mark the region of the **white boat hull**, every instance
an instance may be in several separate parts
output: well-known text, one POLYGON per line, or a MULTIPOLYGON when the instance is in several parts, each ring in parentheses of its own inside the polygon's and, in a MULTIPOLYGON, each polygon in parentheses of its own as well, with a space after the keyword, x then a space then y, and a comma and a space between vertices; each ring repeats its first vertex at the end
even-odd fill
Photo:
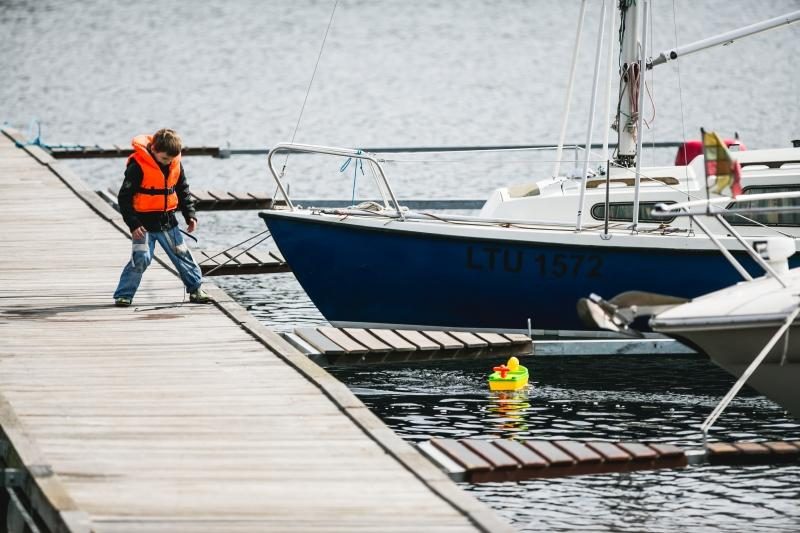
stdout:
MULTIPOLYGON (((764 347, 781 325, 779 321, 749 324, 741 323, 715 327, 653 325, 657 331, 674 337, 708 355, 713 362, 738 378, 764 347)), ((789 331, 788 343, 782 338, 769 353, 764 361, 746 383, 783 407, 794 417, 800 418, 800 324, 796 324, 789 331)))

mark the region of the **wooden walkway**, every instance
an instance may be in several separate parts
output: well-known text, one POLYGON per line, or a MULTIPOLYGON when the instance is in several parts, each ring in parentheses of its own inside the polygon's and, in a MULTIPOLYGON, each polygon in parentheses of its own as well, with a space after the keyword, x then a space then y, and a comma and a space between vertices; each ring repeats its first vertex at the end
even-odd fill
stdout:
POLYGON ((644 444, 636 442, 598 442, 533 440, 521 441, 509 439, 435 439, 419 445, 421 449, 434 460, 455 479, 466 480, 475 483, 499 481, 518 481, 540 477, 554 477, 683 467, 688 464, 685 452, 676 446, 664 444, 644 444))
POLYGON ((471 439, 435 439, 420 444, 419 448, 455 480, 476 483, 506 481, 518 481, 535 478, 543 478, 683 467, 702 464, 723 465, 758 465, 794 463, 800 461, 800 441, 710 443, 707 448, 686 450, 670 444, 658 443, 552 440, 471 439))
POLYGON ((29 501, 38 523, 53 531, 98 532, 175 531, 355 531, 438 532, 511 530, 491 510, 459 489, 448 477, 377 419, 349 390, 249 314, 216 286, 206 285, 218 304, 205 306, 186 304, 180 281, 161 263, 150 266, 132 308, 113 308, 110 298, 130 249, 124 225, 118 215, 66 167, 36 147, 19 148, 0 134, 0 424, 0 466, 20 469, 25 479, 15 491, 29 501))
POLYGON ((533 343, 528 335, 457 331, 432 331, 347 328, 336 328, 327 326, 312 328, 298 328, 291 334, 283 334, 284 338, 320 365, 353 365, 461 359, 494 358, 533 355, 533 343))
POLYGON ((193 255, 201 268, 204 276, 266 274, 290 272, 290 268, 278 250, 260 250, 251 249, 246 251, 236 248, 222 251, 194 250, 193 255))

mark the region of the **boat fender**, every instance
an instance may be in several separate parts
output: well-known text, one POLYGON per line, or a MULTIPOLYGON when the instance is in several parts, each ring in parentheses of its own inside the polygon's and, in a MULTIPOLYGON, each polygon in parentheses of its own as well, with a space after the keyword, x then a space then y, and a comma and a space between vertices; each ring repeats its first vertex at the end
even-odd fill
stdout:
MULTIPOLYGON (((690 140, 683 143, 678 149, 675 160, 674 166, 687 166, 698 156, 702 155, 703 151, 703 144, 701 140, 690 140)), ((746 146, 737 138, 732 139, 724 139, 724 142, 730 151, 746 151, 746 146)))

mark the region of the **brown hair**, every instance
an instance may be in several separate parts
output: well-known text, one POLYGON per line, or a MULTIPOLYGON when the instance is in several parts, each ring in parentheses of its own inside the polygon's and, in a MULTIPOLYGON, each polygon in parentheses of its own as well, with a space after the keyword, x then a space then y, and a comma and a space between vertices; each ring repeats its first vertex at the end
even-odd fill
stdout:
POLYGON ((162 152, 167 154, 172 157, 176 156, 181 152, 182 146, 182 141, 180 136, 172 129, 163 128, 154 133, 151 145, 151 150, 154 152, 162 152))

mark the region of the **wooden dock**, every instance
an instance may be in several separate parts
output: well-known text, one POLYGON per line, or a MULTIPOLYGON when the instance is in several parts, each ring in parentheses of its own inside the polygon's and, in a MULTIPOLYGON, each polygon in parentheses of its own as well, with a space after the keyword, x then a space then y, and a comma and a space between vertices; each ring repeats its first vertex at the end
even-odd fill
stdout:
POLYGON ((781 464, 800 461, 800 441, 782 442, 720 442, 710 443, 707 449, 695 449, 685 450, 677 446, 661 443, 550 440, 471 439, 435 439, 420 444, 419 448, 455 480, 475 483, 505 481, 518 481, 535 478, 544 478, 684 467, 690 464, 734 465, 781 464))
MULTIPOLYGON (((130 249, 126 228, 117 214, 64 165, 35 146, 15 147, 15 132, 6 129, 0 137, 0 363, 0 476, 13 502, 21 502, 39 530, 85 532, 206 531, 511 531, 491 510, 460 489, 421 454, 386 427, 348 389, 248 313, 221 290, 207 283, 216 305, 180 304, 185 297, 179 279, 162 263, 151 264, 132 308, 113 308, 110 298, 130 249)), ((1 491, 0 508, 7 502, 6 491, 1 491)))
POLYGON ((224 251, 194 250, 193 255, 201 268, 204 276, 266 274, 290 272, 290 268, 279 251, 275 250, 264 251, 234 249, 229 249, 224 251))
POLYGON ((533 355, 533 343, 528 335, 457 331, 434 331, 346 328, 324 326, 313 328, 298 328, 291 334, 284 334, 285 339, 322 366, 337 365, 354 365, 443 360, 490 358, 533 355))
MULTIPOLYGON (((265 209, 281 207, 286 205, 283 199, 275 200, 271 194, 266 192, 234 192, 215 190, 204 190, 194 189, 190 194, 195 203, 196 211, 219 211, 265 209)), ((118 191, 113 188, 96 191, 97 195, 113 207, 118 210, 117 197, 118 191)))
MULTIPOLYGON (((281 198, 275 199, 269 192, 249 192, 210 190, 206 191, 198 190, 191 193, 195 201, 195 207, 199 211, 244 210, 281 208, 286 206, 285 200, 281 198)), ((411 209, 437 210, 466 209, 479 210, 486 201, 479 199, 400 199, 400 204, 411 209)), ((350 205, 353 199, 294 199, 293 203, 297 206, 312 206, 316 208, 336 208, 350 205)), ((117 196, 117 190, 110 189, 107 191, 100 190, 96 193, 116 208, 117 196)), ((368 201, 380 202, 377 198, 368 201)))

